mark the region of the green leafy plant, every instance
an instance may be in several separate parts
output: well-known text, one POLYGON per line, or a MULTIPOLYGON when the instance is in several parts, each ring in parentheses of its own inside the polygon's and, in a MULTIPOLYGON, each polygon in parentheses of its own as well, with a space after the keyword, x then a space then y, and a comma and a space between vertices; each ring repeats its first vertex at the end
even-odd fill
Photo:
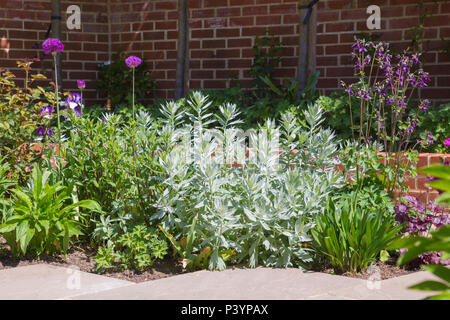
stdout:
POLYGON ((4 222, 0 227, 0 231, 9 245, 14 256, 24 255, 28 252, 38 256, 43 253, 53 254, 61 252, 66 253, 74 236, 83 234, 80 230, 80 223, 76 217, 82 217, 84 213, 78 208, 84 208, 90 210, 101 211, 100 207, 95 201, 87 200, 67 204, 71 199, 71 189, 58 183, 51 185, 48 182, 51 172, 47 171, 43 172, 35 165, 32 172, 32 178, 26 188, 18 188, 10 190, 14 196, 12 200, 12 212, 4 218, 4 222))
POLYGON ((95 258, 97 272, 102 272, 107 269, 113 267, 114 263, 119 263, 121 268, 126 269, 134 269, 140 271, 144 270, 152 265, 156 259, 162 259, 167 253, 168 246, 164 240, 159 239, 159 234, 153 229, 151 229, 144 225, 136 225, 132 230, 120 236, 112 246, 105 248, 100 247, 97 255, 95 258))
MULTIPOLYGON (((431 237, 420 237, 416 236, 403 238, 397 241, 391 245, 390 249, 407 249, 407 252, 400 256, 397 262, 398 265, 402 265, 414 259, 421 254, 429 252, 443 252, 442 259, 445 260, 450 259, 450 224, 441 227, 430 233, 431 237)), ((440 293, 426 298, 428 300, 450 300, 450 269, 442 265, 422 265, 423 269, 430 272, 443 281, 436 281, 428 280, 409 287, 411 289, 429 291, 440 291, 440 293)))
POLYGON ((161 226, 159 226, 160 229, 171 243, 174 249, 174 253, 180 256, 183 268, 187 269, 192 271, 196 269, 203 269, 207 268, 207 264, 211 253, 211 249, 209 246, 205 248, 199 253, 194 253, 193 242, 194 244, 196 230, 195 230, 198 217, 199 216, 195 216, 192 221, 187 237, 183 237, 178 241, 161 226))
POLYGON ((316 226, 311 231, 313 242, 312 246, 319 253, 325 257, 336 273, 350 272, 355 273, 360 271, 372 264, 379 257, 381 252, 385 249, 394 241, 400 237, 401 227, 395 224, 393 216, 388 217, 376 207, 367 206, 367 200, 363 201, 359 200, 359 192, 354 192, 340 198, 330 200, 324 213, 315 217, 316 226))
POLYGON ((259 98, 268 97, 265 84, 263 80, 264 78, 272 79, 272 74, 276 69, 281 61, 281 59, 278 55, 282 48, 282 45, 279 38, 269 34, 268 30, 265 31, 265 36, 261 37, 256 37, 254 47, 253 45, 254 56, 253 63, 250 69, 249 74, 254 78, 253 87, 257 90, 256 94, 259 98))
POLYGON ((444 144, 445 139, 450 138, 450 103, 444 104, 430 108, 428 110, 420 119, 418 125, 417 135, 416 139, 418 140, 427 141, 427 143, 422 144, 421 149, 423 152, 440 153, 447 153, 447 149, 444 144), (427 136, 431 134, 432 138, 427 136))
POLYGON ((300 99, 309 100, 314 100, 316 95, 314 90, 317 83, 320 75, 320 71, 318 71, 312 76, 311 76, 305 88, 300 91, 300 84, 294 77, 289 80, 285 79, 282 88, 277 87, 270 79, 268 75, 261 79, 276 95, 292 104, 296 104, 300 99))
POLYGON ((45 77, 40 74, 30 74, 33 61, 17 61, 18 67, 25 71, 25 88, 20 88, 14 81, 15 76, 13 73, 0 69, 0 155, 5 162, 9 163, 9 167, 8 176, 21 183, 25 182, 29 175, 26 168, 37 162, 41 156, 32 151, 32 144, 36 137, 36 132, 40 126, 47 127, 47 121, 38 113, 45 104, 45 98, 52 99, 52 93, 45 91, 43 87, 32 88, 31 86, 36 79, 44 79, 45 77))

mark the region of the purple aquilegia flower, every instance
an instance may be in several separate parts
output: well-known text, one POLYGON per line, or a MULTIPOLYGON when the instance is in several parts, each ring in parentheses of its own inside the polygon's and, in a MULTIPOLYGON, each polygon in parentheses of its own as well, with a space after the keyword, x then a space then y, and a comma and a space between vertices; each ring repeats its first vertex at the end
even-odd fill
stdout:
POLYGON ((450 147, 450 138, 447 138, 444 142, 444 146, 449 147, 450 147))
POLYGON ((430 145, 434 143, 434 135, 433 137, 432 133, 428 133, 427 136, 427 144, 430 145))
POLYGON ((425 100, 423 100, 420 105, 420 109, 425 112, 427 111, 429 106, 430 106, 431 102, 427 99, 425 100))
POLYGON ((142 63, 142 60, 139 58, 135 56, 129 56, 125 61, 126 65, 130 68, 134 68, 138 66, 142 63))
POLYGON ((72 110, 73 109, 74 109, 81 104, 81 95, 77 93, 73 93, 71 98, 70 96, 66 98, 66 102, 72 110))
POLYGON ((40 114, 43 118, 50 119, 52 118, 52 113, 56 112, 52 106, 45 106, 41 109, 40 114))
POLYGON ((46 54, 55 54, 59 52, 63 52, 64 51, 64 47, 63 43, 59 40, 54 38, 48 38, 47 41, 46 39, 42 45, 42 47, 45 55, 46 54))
POLYGON ((367 50, 364 43, 359 39, 357 39, 357 41, 352 45, 352 49, 356 50, 360 53, 365 52, 367 52, 367 50))
POLYGON ((66 102, 69 107, 76 113, 77 117, 80 117, 81 115, 81 108, 85 107, 81 104, 81 95, 77 93, 73 93, 71 98, 70 96, 66 98, 66 102))
POLYGON ((81 111, 80 107, 76 107, 73 109, 79 119, 80 115, 81 117, 81 111))
POLYGON ((54 135, 53 134, 52 130, 50 128, 45 131, 46 130, 42 127, 39 127, 36 132, 37 135, 43 137, 47 134, 46 133, 50 136, 54 135))
POLYGON ((86 84, 85 86, 85 81, 83 80, 77 80, 77 85, 80 90, 85 88, 86 84))

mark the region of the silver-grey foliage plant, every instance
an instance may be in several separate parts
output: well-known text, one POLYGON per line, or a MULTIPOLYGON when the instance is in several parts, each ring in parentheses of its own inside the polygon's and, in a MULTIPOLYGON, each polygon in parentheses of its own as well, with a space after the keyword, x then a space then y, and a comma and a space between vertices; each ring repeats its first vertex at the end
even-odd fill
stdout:
POLYGON ((159 133, 167 144, 166 153, 158 159, 165 173, 155 206, 157 211, 151 218, 180 240, 187 235, 195 217, 198 216, 193 249, 199 252, 209 247, 211 253, 208 268, 214 270, 226 269, 226 261, 243 262, 252 268, 261 265, 272 267, 304 266, 313 261, 313 253, 308 244, 311 240, 309 231, 313 226, 313 217, 323 212, 329 196, 344 182, 335 169, 339 161, 335 136, 331 131, 322 129, 323 113, 319 105, 310 105, 301 122, 293 113, 286 113, 278 125, 270 118, 258 131, 243 134, 237 127, 239 123, 239 112, 235 105, 229 104, 220 107, 217 115, 210 111, 211 102, 199 92, 194 92, 186 104, 172 101, 161 108, 163 126, 159 133), (245 148, 246 136, 251 143, 251 148, 245 148), (278 149, 274 141, 280 143, 278 149))

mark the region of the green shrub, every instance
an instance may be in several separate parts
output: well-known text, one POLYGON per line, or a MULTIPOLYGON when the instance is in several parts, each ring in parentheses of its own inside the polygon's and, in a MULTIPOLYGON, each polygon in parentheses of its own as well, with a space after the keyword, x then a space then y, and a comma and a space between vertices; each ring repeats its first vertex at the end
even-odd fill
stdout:
POLYGON ((432 108, 430 107, 427 112, 423 114, 420 120, 418 127, 418 140, 428 140, 427 137, 428 133, 431 133, 433 137, 433 143, 429 144, 422 144, 422 152, 443 153, 448 153, 448 148, 444 146, 444 141, 450 137, 450 103, 444 104, 432 108))
POLYGON ((33 152, 31 148, 36 136, 36 131, 40 126, 45 127, 48 125, 48 121, 42 117, 39 112, 45 104, 45 99, 52 99, 52 94, 45 91, 42 87, 32 88, 30 86, 34 80, 43 78, 45 77, 39 74, 30 76, 32 61, 22 62, 18 61, 18 66, 24 70, 26 75, 26 88, 21 88, 13 81, 15 75, 0 68, 0 157, 9 164, 8 176, 21 183, 25 182, 29 175, 25 169, 35 163, 41 157, 33 152))
POLYGON ((325 258, 333 268, 336 273, 350 272, 354 273, 362 270, 367 267, 379 257, 381 251, 385 249, 394 241, 400 237, 401 226, 395 225, 394 216, 387 217, 383 211, 385 204, 388 200, 378 206, 372 206, 366 198, 361 198, 360 192, 353 192, 340 198, 335 198, 330 200, 324 213, 315 216, 316 226, 311 231, 313 242, 313 248, 325 258))
POLYGON ((101 247, 95 259, 97 272, 101 272, 114 266, 114 263, 119 263, 121 268, 126 269, 133 269, 141 271, 153 265, 154 261, 157 259, 162 259, 167 253, 168 246, 164 240, 159 239, 159 233, 155 230, 149 228, 144 225, 137 225, 130 231, 120 236, 112 246, 105 248, 101 247))
POLYGON ((0 232, 6 240, 11 248, 12 254, 16 256, 24 255, 28 252, 38 256, 43 253, 53 254, 61 252, 67 252, 73 236, 81 235, 80 222, 75 217, 82 217, 84 212, 76 208, 84 208, 90 210, 101 211, 100 207, 95 201, 85 200, 69 204, 71 198, 71 189, 58 183, 51 185, 47 182, 51 173, 47 171, 42 172, 36 165, 32 172, 32 178, 26 188, 18 188, 10 190, 14 195, 11 201, 12 211, 4 218, 4 222, 0 227, 0 232))
MULTIPOLYGON (((138 114, 136 122, 116 114, 102 115, 103 119, 84 117, 80 118, 72 117, 71 124, 70 136, 65 143, 64 160, 65 165, 57 172, 66 185, 74 185, 74 192, 79 199, 91 199, 97 201, 102 208, 103 212, 102 216, 92 215, 87 218, 85 224, 86 234, 91 235, 95 228, 107 230, 113 229, 114 233, 106 232, 95 232, 94 239, 99 244, 114 240, 127 229, 126 221, 145 221, 146 217, 152 210, 152 205, 155 201, 155 189, 158 184, 158 179, 163 173, 158 171, 160 166, 156 156, 163 149, 162 140, 157 136, 160 125, 146 113, 142 112, 138 114), (112 237, 108 240, 107 233, 112 237)), ((51 164, 48 160, 45 164, 49 169, 51 164)))
POLYGON ((151 220, 159 224, 169 233, 173 235, 174 241, 180 241, 189 234, 196 216, 195 237, 188 251, 197 257, 209 246, 210 250, 208 269, 224 269, 226 260, 247 263, 251 268, 259 265, 283 267, 308 264, 312 261, 311 250, 303 245, 309 242, 313 216, 322 212, 329 196, 343 182, 333 169, 339 161, 333 134, 328 130, 321 130, 322 112, 318 106, 311 106, 305 113, 305 127, 298 127, 299 120, 290 112, 283 116, 281 127, 276 127, 273 121, 269 120, 260 129, 260 134, 252 135, 256 157, 251 161, 244 161, 242 167, 233 166, 233 159, 238 162, 239 154, 233 154, 237 142, 242 142, 238 137, 233 124, 238 118, 238 109, 232 105, 223 106, 220 113, 215 116, 221 121, 216 121, 209 109, 211 102, 197 91, 187 103, 190 108, 186 110, 179 106, 163 112, 164 131, 170 133, 167 139, 169 153, 160 158, 164 174, 155 205, 157 212, 151 216, 151 220), (284 151, 280 158, 280 165, 275 165, 280 153, 270 147, 269 141, 277 136, 277 131, 281 133, 280 141, 284 151), (194 136, 194 145, 178 144, 183 135, 181 131, 194 136), (207 127, 214 128, 214 137, 211 132, 207 127), (184 113, 188 114, 188 120, 184 120, 184 113), (299 152, 292 153, 293 148, 299 152))

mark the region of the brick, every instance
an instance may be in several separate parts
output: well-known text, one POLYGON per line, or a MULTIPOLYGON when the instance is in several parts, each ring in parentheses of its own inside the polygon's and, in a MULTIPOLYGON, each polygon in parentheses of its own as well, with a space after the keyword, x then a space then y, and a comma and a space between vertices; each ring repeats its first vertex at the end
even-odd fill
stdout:
POLYGON ((175 50, 176 48, 176 42, 174 41, 158 41, 160 42, 155 42, 155 50, 175 50))
POLYGON ((202 63, 202 67, 205 69, 220 69, 225 68, 226 64, 226 61, 224 60, 203 60, 202 63))
POLYGON ((205 7, 226 7, 228 5, 228 1, 226 0, 204 0, 205 3, 204 4, 205 7))
POLYGON ((228 39, 227 41, 229 49, 230 48, 244 47, 248 47, 252 45, 252 38, 241 38, 239 39, 228 39))
POLYGON ((240 35, 240 29, 236 28, 230 29, 225 28, 227 29, 217 29, 216 32, 216 37, 220 37, 218 38, 225 37, 239 37, 240 35))
POLYGON ((281 24, 282 18, 281 16, 275 16, 271 15, 269 16, 257 16, 256 19, 256 25, 268 25, 281 24))
POLYGON ((229 25, 232 26, 250 26, 254 25, 254 17, 242 17, 238 18, 230 18, 229 21, 229 25))
POLYGON ((221 8, 217 9, 217 17, 236 17, 241 16, 241 8, 237 7, 238 8, 221 8))
POLYGON ((226 41, 224 40, 203 40, 202 43, 202 48, 225 48, 226 46, 226 41))
POLYGON ((201 29, 199 30, 192 30, 191 33, 191 37, 192 39, 199 38, 213 38, 214 36, 214 32, 213 30, 209 30, 201 29))
POLYGON ((252 15, 250 16, 259 15, 264 15, 268 14, 268 6, 253 6, 251 7, 244 7, 242 10, 242 15, 245 16, 252 15))

